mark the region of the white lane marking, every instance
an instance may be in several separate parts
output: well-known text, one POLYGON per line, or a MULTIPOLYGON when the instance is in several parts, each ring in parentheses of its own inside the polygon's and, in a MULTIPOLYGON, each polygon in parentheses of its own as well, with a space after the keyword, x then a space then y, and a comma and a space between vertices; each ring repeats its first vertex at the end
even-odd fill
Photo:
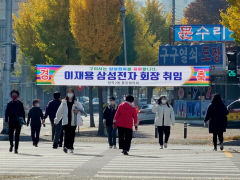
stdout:
MULTIPOLYGON (((146 174, 153 175, 187 175, 185 174, 192 175, 204 175, 201 173, 193 172, 195 173, 189 172, 183 173, 179 172, 175 173, 176 172, 124 172, 108 171, 100 171, 97 173, 102 174, 133 174, 131 175, 137 174, 137 175, 141 174, 146 175, 146 174)), ((212 176, 238 176, 239 178, 240 174, 222 174, 217 172, 215 173, 205 173, 205 175, 212 176)))

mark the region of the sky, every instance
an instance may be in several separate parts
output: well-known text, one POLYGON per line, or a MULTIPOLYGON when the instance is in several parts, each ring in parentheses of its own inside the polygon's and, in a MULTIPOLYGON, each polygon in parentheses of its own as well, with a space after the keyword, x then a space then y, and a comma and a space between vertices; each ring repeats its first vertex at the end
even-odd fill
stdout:
MULTIPOLYGON (((182 19, 184 10, 185 6, 186 7, 192 2, 195 0, 176 0, 176 18, 177 20, 182 19)), ((172 7, 172 0, 159 0, 160 2, 164 4, 166 11, 167 12, 171 11, 172 7)), ((139 1, 141 5, 144 5, 146 0, 136 0, 139 1)))

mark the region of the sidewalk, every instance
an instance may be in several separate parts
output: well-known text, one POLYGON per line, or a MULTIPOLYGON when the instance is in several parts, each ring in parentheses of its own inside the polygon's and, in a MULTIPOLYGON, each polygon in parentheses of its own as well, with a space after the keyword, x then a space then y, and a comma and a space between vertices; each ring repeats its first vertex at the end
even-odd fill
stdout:
MULTIPOLYGON (((176 144, 212 144, 212 135, 208 133, 208 129, 203 126, 201 121, 193 123, 189 122, 187 130, 187 139, 184 139, 184 125, 182 121, 176 123, 174 127, 172 127, 170 141, 169 143, 176 144)), ((97 136, 98 117, 99 116, 95 115, 95 122, 96 128, 90 128, 89 117, 84 118, 84 126, 80 128, 80 132, 78 133, 76 135, 76 141, 85 142, 98 142, 107 143, 107 138, 97 136)), ((134 132, 134 136, 133 143, 140 144, 154 144, 158 142, 158 139, 155 138, 155 129, 154 125, 140 125, 138 131, 134 132)), ((228 129, 224 136, 226 141, 233 140, 240 140, 240 129, 228 129)), ((42 127, 41 132, 41 140, 47 141, 51 141, 51 126, 48 120, 47 121, 46 128, 42 127)), ((25 126, 22 129, 22 134, 21 140, 31 140, 30 135, 30 128, 25 126)), ((6 140, 9 138, 4 135, 0 135, 0 140, 6 140)), ((2 119, 0 119, 0 130, 2 130, 2 119)), ((78 128, 77 131, 78 132, 78 128)))

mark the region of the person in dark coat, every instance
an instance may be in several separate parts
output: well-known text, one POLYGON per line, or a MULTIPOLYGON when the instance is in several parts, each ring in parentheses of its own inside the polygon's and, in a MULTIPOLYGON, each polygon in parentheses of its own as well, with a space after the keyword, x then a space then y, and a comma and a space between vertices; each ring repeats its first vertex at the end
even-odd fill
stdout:
POLYGON ((54 99, 49 102, 46 108, 46 110, 44 118, 45 120, 49 115, 50 123, 51 121, 52 133, 52 141, 54 140, 55 128, 54 124, 54 120, 56 116, 57 111, 61 103, 61 99, 60 98, 61 96, 60 91, 59 93, 58 91, 53 94, 54 99))
POLYGON ((228 111, 222 100, 220 95, 215 95, 212 101, 212 102, 208 108, 206 116, 204 122, 205 120, 205 123, 209 122, 209 133, 213 133, 213 137, 214 151, 217 151, 217 137, 219 138, 220 144, 220 149, 222 150, 224 149, 223 144, 223 139, 224 141, 223 134, 225 131, 226 133, 227 121, 227 116, 229 112, 228 111))
POLYGON ((28 118, 27 125, 28 127, 30 122, 31 130, 31 135, 33 143, 33 146, 38 147, 39 137, 42 124, 43 120, 43 113, 41 109, 40 108, 40 102, 37 98, 36 100, 33 100, 33 106, 30 110, 28 114, 28 118))
POLYGON ((19 120, 19 118, 22 118, 24 121, 25 123, 25 114, 24 107, 22 102, 18 100, 19 96, 19 92, 15 90, 12 90, 10 94, 12 99, 7 105, 7 107, 5 113, 5 121, 9 128, 9 135, 10 147, 9 151, 12 152, 14 146, 13 141, 14 131, 15 133, 15 151, 16 155, 18 153, 19 141, 20 134, 22 125, 19 120))
POLYGON ((118 148, 116 146, 116 134, 117 128, 114 128, 113 125, 114 116, 115 116, 117 110, 117 106, 115 102, 115 98, 113 97, 110 98, 110 103, 104 110, 103 116, 104 120, 104 125, 106 128, 107 129, 108 137, 109 148, 114 148, 114 149, 118 148))

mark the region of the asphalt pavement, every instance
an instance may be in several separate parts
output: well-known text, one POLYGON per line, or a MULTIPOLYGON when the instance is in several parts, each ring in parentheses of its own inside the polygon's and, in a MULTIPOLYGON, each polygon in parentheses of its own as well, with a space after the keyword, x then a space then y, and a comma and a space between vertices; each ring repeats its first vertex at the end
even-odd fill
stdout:
POLYGON ((32 146, 31 142, 21 142, 18 155, 8 152, 8 141, 0 142, 0 180, 4 179, 31 180, 35 179, 39 180, 72 179, 91 179, 96 180, 100 179, 105 180, 128 180, 132 179, 136 180, 141 179, 182 179, 186 180, 203 179, 224 179, 229 180, 240 179, 240 147, 232 146, 228 146, 224 152, 220 151, 214 152, 212 146, 204 145, 172 145, 171 143, 167 149, 160 150, 159 145, 155 144, 133 144, 129 156, 122 155, 120 150, 109 149, 106 143, 87 143, 77 142, 75 145, 75 154, 66 154, 60 149, 55 150, 51 148, 51 143, 41 141, 38 148, 32 146))

